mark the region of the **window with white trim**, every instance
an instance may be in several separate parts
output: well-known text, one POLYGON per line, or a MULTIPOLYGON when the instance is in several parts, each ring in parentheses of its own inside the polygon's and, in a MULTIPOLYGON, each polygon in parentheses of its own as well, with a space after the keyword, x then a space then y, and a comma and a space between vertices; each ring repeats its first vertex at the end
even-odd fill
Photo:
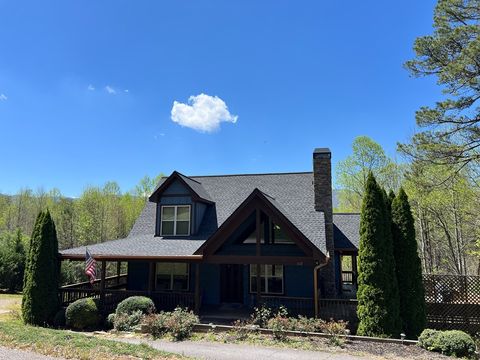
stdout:
POLYGON ((161 225, 160 234, 163 236, 186 236, 190 235, 190 205, 178 205, 173 206, 170 205, 166 206, 161 206, 161 225))
POLYGON ((156 290, 188 291, 189 285, 189 265, 186 263, 156 263, 156 290))
MULTIPOLYGON (((261 271, 260 275, 261 293, 264 294, 284 294, 284 272, 283 265, 260 265, 260 271, 261 271)), ((257 292, 257 264, 250 264, 250 292, 255 293, 257 292)))

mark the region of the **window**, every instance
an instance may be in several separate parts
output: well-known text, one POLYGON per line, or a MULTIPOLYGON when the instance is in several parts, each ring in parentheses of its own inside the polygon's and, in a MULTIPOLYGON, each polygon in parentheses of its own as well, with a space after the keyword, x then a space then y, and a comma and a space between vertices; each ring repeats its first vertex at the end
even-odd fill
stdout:
POLYGON ((162 206, 161 217, 161 230, 160 232, 162 236, 166 236, 170 235, 177 236, 184 235, 188 236, 190 233, 190 205, 184 205, 182 206, 162 206))
POLYGON ((271 221, 272 233, 272 243, 277 244, 295 244, 294 241, 290 239, 288 235, 284 232, 282 228, 276 224, 272 222, 271 221))
MULTIPOLYGON (((261 265, 260 267, 261 271, 260 276, 261 274, 261 293, 266 294, 283 294, 284 290, 283 265, 261 265)), ((257 265, 251 263, 250 268, 250 292, 255 293, 257 292, 257 265)))
POLYGON ((156 263, 156 290, 164 290, 183 291, 187 291, 189 287, 189 269, 188 264, 184 263, 156 263))

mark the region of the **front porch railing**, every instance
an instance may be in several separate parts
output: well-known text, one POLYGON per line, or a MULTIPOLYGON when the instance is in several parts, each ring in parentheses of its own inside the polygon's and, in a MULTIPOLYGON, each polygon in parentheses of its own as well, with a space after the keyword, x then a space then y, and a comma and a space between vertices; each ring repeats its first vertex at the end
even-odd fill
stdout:
MULTIPOLYGON (((153 292, 106 288, 103 294, 103 302, 101 305, 101 310, 105 315, 115 311, 117 304, 128 297, 135 296, 146 296, 151 298, 154 302, 157 308, 164 310, 173 310, 176 306, 180 306, 192 309, 194 308, 194 293, 188 292, 161 292, 155 291, 153 292)), ((59 289, 59 299, 62 305, 63 306, 67 306, 71 303, 79 299, 85 298, 102 299, 102 293, 100 289, 94 288, 64 287, 59 289)))
POLYGON ((294 315, 304 315, 313 316, 313 298, 305 297, 298 297, 276 296, 270 296, 262 295, 260 299, 260 304, 267 306, 271 308, 278 308, 282 306, 288 309, 289 314, 294 315))

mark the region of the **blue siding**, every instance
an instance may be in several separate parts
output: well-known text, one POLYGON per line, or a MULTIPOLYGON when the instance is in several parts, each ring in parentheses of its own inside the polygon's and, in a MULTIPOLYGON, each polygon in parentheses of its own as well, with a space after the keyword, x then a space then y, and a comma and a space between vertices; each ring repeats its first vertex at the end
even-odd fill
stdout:
POLYGON ((170 194, 177 195, 183 194, 190 195, 190 192, 188 188, 183 185, 180 181, 176 180, 169 185, 163 192, 163 194, 172 195, 170 194))
POLYGON ((200 269, 201 292, 202 300, 202 304, 215 305, 220 303, 220 266, 215 264, 201 264, 200 269))
POLYGON ((127 290, 140 290, 144 291, 148 290, 149 262, 143 262, 129 261, 128 264, 127 290))

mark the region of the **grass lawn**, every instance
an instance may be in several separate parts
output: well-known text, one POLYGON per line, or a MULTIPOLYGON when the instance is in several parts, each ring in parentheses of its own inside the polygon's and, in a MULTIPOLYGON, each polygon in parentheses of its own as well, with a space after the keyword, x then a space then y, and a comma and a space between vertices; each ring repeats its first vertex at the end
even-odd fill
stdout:
POLYGON ((58 330, 24 325, 19 317, 21 298, 19 295, 8 295, 0 294, 0 304, 4 304, 2 310, 9 310, 8 312, 0 315, 0 346, 29 350, 42 354, 70 359, 136 359, 186 359, 185 357, 156 350, 147 345, 126 344, 73 332, 62 330, 58 330))

